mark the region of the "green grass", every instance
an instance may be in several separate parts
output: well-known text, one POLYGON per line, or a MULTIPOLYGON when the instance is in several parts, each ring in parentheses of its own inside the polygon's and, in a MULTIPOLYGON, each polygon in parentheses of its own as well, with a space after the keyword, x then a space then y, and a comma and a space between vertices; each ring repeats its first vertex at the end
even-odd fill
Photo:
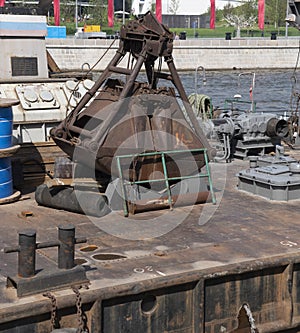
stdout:
MULTIPOLYGON (((187 38, 193 38, 195 35, 195 33, 198 34, 198 38, 225 38, 225 34, 229 32, 232 34, 232 38, 236 36, 236 32, 234 28, 235 27, 217 26, 216 29, 208 29, 204 28, 198 29, 188 28, 190 29, 179 28, 175 28, 169 29, 175 33, 180 34, 180 32, 186 32, 187 38)), ((285 36, 285 27, 276 28, 267 25, 263 33, 263 37, 270 37, 272 32, 276 32, 278 36, 285 36)), ((257 28, 247 30, 245 29, 241 30, 241 37, 262 37, 262 31, 257 28)), ((120 30, 121 26, 121 22, 117 22, 113 28, 103 26, 101 30, 105 32, 110 35, 120 30)), ((60 24, 66 26, 67 35, 74 35, 75 31, 75 22, 66 22, 60 24)), ((288 36, 300 36, 300 31, 292 27, 288 27, 288 36)), ((50 18, 49 26, 54 24, 54 23, 52 18, 50 18)), ((78 27, 84 26, 84 23, 79 22, 78 27)))
MULTIPOLYGON (((230 32, 232 34, 232 38, 236 36, 236 32, 234 27, 218 27, 214 30, 205 28, 199 29, 170 29, 172 32, 176 32, 178 34, 183 31, 185 31, 188 38, 194 37, 197 32, 199 38, 224 38, 226 33, 230 32)), ((272 32, 276 32, 277 36, 285 36, 285 27, 280 27, 279 29, 275 29, 271 27, 267 27, 263 32, 257 28, 246 30, 245 29, 241 30, 241 37, 270 37, 272 32)), ((288 36, 300 36, 300 31, 294 28, 290 27, 288 29, 288 36)))

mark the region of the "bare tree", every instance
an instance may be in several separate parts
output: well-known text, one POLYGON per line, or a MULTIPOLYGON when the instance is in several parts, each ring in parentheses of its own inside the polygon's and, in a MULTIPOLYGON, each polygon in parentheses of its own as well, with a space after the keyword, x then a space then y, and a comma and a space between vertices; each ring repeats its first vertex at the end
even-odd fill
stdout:
POLYGON ((224 19, 229 25, 234 26, 237 31, 237 37, 240 37, 240 32, 241 28, 249 28, 253 27, 256 21, 256 16, 246 17, 243 15, 239 15, 229 14, 225 17, 224 15, 224 19))
POLYGON ((240 37, 240 32, 241 28, 245 28, 249 29, 249 28, 253 27, 257 20, 257 11, 256 2, 253 0, 247 0, 242 6, 236 7, 232 7, 229 3, 229 5, 224 7, 224 13, 223 17, 224 19, 229 25, 234 26, 237 31, 237 37, 240 37))
POLYGON ((168 9, 170 13, 176 15, 179 8, 180 2, 180 0, 170 0, 170 1, 168 9))

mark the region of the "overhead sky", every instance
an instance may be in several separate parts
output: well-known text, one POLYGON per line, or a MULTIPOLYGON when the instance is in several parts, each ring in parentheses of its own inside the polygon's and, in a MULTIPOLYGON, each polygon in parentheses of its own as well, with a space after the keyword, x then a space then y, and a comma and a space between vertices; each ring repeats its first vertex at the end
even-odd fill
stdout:
MULTIPOLYGON (((205 13, 210 6, 210 0, 178 0, 179 2, 179 8, 177 14, 201 14, 205 13)), ((163 12, 165 14, 170 13, 168 10, 171 0, 162 0, 163 12)), ((233 3, 234 5, 234 1, 232 1, 216 0, 216 7, 218 8, 222 8, 229 2, 233 3)))

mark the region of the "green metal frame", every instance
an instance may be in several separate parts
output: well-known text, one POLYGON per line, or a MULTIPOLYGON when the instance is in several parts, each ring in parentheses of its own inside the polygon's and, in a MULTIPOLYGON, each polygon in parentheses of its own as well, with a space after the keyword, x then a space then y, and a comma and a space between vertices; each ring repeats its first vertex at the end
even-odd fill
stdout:
POLYGON ((158 152, 152 152, 136 154, 120 155, 116 157, 119 176, 122 185, 121 188, 122 193, 123 205, 124 216, 128 217, 129 213, 128 210, 126 190, 126 186, 131 185, 135 185, 165 181, 167 189, 168 197, 168 204, 172 210, 172 196, 170 187, 169 182, 175 180, 179 180, 197 178, 201 178, 205 177, 208 178, 209 186, 213 204, 216 204, 216 198, 213 189, 207 153, 207 148, 199 148, 201 149, 181 150, 174 150, 158 152), (127 158, 133 159, 137 157, 154 156, 158 155, 162 156, 161 157, 164 175, 164 178, 160 179, 146 180, 133 181, 131 182, 127 181, 125 182, 122 169, 121 160, 127 158), (205 163, 206 173, 199 174, 195 175, 174 177, 168 177, 168 173, 167 168, 165 157, 167 155, 186 153, 203 153, 205 163))

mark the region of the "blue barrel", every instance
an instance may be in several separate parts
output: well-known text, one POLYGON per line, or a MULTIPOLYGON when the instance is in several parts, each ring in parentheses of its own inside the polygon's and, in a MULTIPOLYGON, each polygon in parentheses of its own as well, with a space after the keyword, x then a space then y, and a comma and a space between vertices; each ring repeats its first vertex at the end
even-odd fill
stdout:
POLYGON ((13 117, 12 106, 19 104, 19 101, 14 99, 0 99, 0 152, 5 151, 7 155, 3 155, 4 157, 0 158, 0 199, 2 199, 11 196, 13 193, 13 183, 12 176, 11 159, 7 153, 7 148, 11 148, 12 144, 13 122, 13 117))
POLYGON ((0 199, 8 197, 12 195, 13 193, 13 183, 12 178, 11 161, 10 157, 6 157, 8 158, 1 158, 0 161, 0 199))
POLYGON ((12 143, 12 137, 13 123, 12 108, 10 107, 4 107, 0 108, 0 149, 8 148, 11 147, 12 143))

